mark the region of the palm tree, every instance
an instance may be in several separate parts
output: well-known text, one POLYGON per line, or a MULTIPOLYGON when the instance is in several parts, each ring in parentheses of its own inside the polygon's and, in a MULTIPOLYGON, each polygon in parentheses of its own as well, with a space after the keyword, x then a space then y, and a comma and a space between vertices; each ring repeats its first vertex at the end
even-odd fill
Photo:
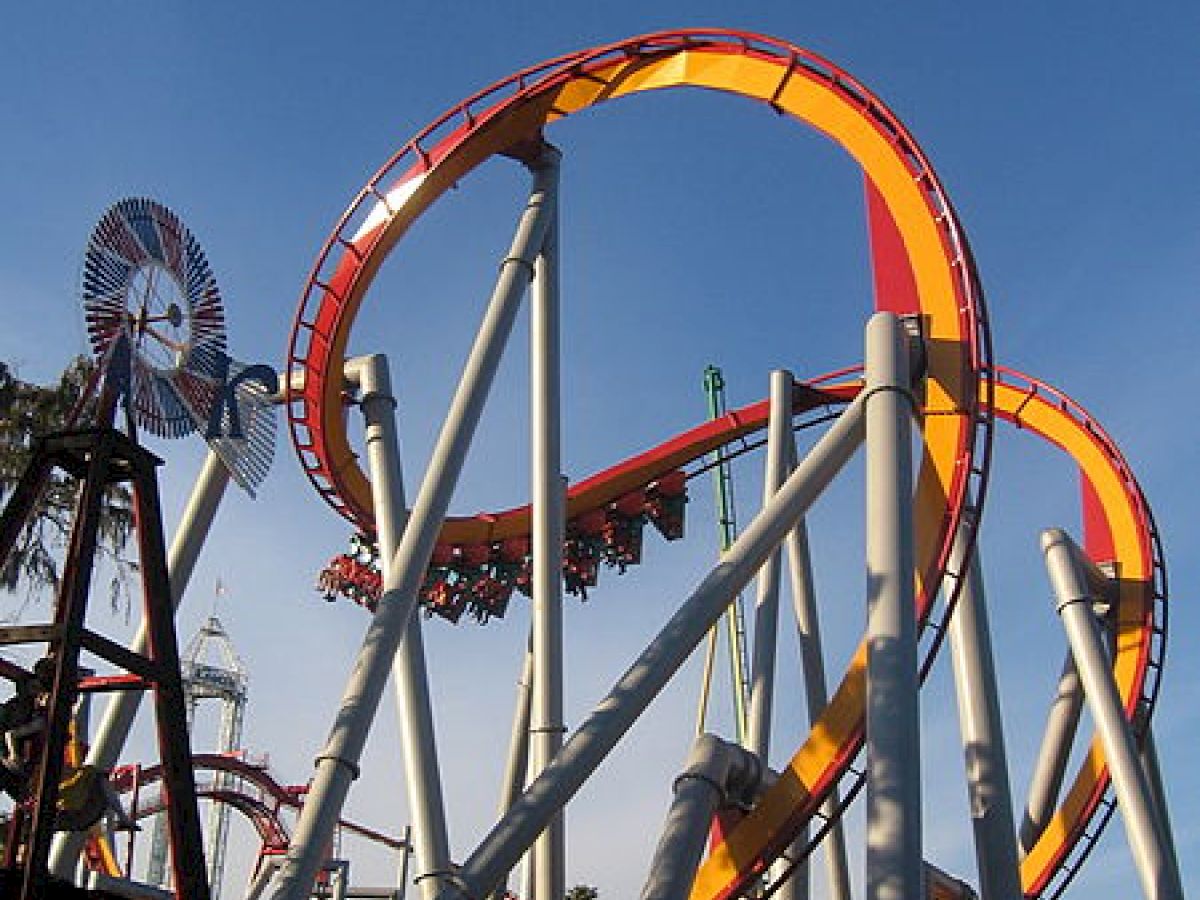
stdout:
MULTIPOLYGON (((95 364, 81 355, 70 362, 55 385, 40 386, 22 380, 8 365, 0 361, 0 504, 7 499, 31 460, 35 437, 60 429, 89 422, 93 404, 85 400, 80 409, 80 397, 89 388, 95 364)), ((60 574, 60 556, 70 534, 75 502, 75 482, 56 473, 39 501, 36 514, 27 522, 6 560, 0 561, 0 587, 14 594, 24 584, 26 601, 48 590, 58 590, 60 574)), ((109 591, 114 610, 126 594, 125 579, 133 565, 122 557, 133 524, 130 492, 119 485, 108 490, 100 523, 98 550, 115 564, 109 591)))

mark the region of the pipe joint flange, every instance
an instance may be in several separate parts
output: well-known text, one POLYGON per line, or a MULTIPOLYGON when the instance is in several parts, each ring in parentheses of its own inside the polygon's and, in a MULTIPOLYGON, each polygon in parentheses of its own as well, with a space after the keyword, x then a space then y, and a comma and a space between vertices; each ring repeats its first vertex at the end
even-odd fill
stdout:
POLYGON ((899 394, 906 398, 912 412, 916 413, 919 407, 913 389, 902 385, 882 384, 865 388, 859 396, 865 405, 875 394, 890 392, 899 394))
POLYGON ((503 259, 500 265, 501 270, 510 265, 518 265, 524 268, 528 277, 532 279, 535 269, 534 262, 520 255, 508 256, 503 259))
POLYGON ((350 774, 352 780, 357 780, 361 774, 361 770, 357 763, 340 756, 335 753, 323 752, 315 758, 315 766, 319 767, 326 761, 333 761, 340 766, 346 769, 350 774))

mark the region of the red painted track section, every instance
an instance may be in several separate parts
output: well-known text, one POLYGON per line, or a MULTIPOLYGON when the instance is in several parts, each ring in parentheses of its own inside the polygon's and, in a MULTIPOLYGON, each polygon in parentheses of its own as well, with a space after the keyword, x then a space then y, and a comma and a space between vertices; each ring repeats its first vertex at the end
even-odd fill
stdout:
MULTIPOLYGON (((474 154, 520 153, 523 146, 540 138, 540 126, 575 111, 553 107, 555 92, 628 62, 648 62, 683 53, 704 53, 769 60, 778 65, 782 76, 774 98, 764 98, 778 114, 778 96, 790 78, 813 78, 861 109, 860 116, 901 149, 915 183, 921 186, 929 217, 938 222, 945 254, 957 272, 958 327, 968 348, 964 365, 969 383, 989 367, 990 353, 981 295, 969 249, 948 198, 927 159, 900 121, 863 84, 823 57, 791 44, 757 34, 715 29, 656 33, 565 55, 523 70, 479 92, 447 111, 410 141, 371 178, 336 225, 312 269, 289 339, 287 371, 303 374, 303 388, 289 393, 288 420, 300 463, 321 498, 367 533, 374 529, 364 478, 345 441, 340 389, 342 364, 351 325, 375 272, 403 231, 394 225, 397 205, 411 200, 417 216, 444 188, 436 176, 464 151, 469 158, 443 177, 457 179, 483 161, 474 154), (513 144, 466 151, 473 139, 493 129, 510 136, 513 144), (519 117, 536 102, 552 105, 531 111, 529 123, 519 117), (439 182, 427 190, 425 181, 439 182)), ((902 287, 913 278, 895 223, 868 176, 870 226, 876 253, 877 308, 920 310, 915 294, 902 287)), ((969 487, 945 484, 953 510, 969 487)), ((481 540, 478 536, 447 535, 446 543, 481 540)), ((977 464, 967 451, 961 478, 977 464)), ((987 442, 972 435, 966 446, 987 442)))
MULTIPOLYGON (((291 835, 280 813, 281 808, 297 811, 302 807, 307 786, 283 786, 271 776, 265 766, 250 763, 237 756, 222 754, 195 754, 192 759, 195 773, 226 773, 254 787, 253 793, 242 788, 217 788, 213 782, 197 785, 197 796, 227 804, 248 818, 257 831, 262 842, 261 854, 285 853, 291 835)), ((118 793, 129 793, 162 781, 162 767, 158 765, 143 768, 139 765, 125 765, 113 770, 111 780, 118 793)), ((342 818, 338 827, 373 842, 398 850, 405 846, 404 841, 342 818)), ((142 819, 164 811, 165 807, 159 800, 132 809, 134 819, 142 819)), ((88 852, 88 859, 98 860, 104 858, 104 854, 88 852)))
MULTIPOLYGON (((642 527, 649 522, 668 540, 682 538, 687 474, 682 470, 721 447, 762 430, 767 422, 768 402, 762 401, 724 415, 576 483, 568 491, 564 576, 568 592, 584 596, 596 584, 602 564, 622 569, 640 562, 642 527)), ((482 621, 503 616, 514 589, 527 593, 531 582, 530 507, 526 506, 449 520, 434 554, 421 597, 427 609, 455 622, 466 611, 482 621)), ((318 587, 330 601, 338 594, 371 608, 381 592, 381 579, 376 560, 365 561, 350 553, 334 557, 318 579, 318 587)), ((820 381, 796 386, 793 410, 801 423, 819 421, 831 416, 858 391, 857 384, 824 384, 842 373, 833 373, 820 381)))

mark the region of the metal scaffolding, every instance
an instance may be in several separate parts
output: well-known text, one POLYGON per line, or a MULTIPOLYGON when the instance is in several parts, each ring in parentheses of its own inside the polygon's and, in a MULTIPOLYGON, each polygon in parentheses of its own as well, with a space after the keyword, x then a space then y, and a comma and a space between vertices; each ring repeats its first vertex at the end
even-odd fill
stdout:
MULTIPOLYGON (((216 752, 226 754, 235 752, 240 748, 249 679, 226 631, 217 617, 211 615, 186 647, 181 658, 181 665, 189 733, 194 733, 197 707, 202 700, 215 700, 222 705, 216 752)), ((220 898, 228 834, 230 807, 222 802, 210 805, 205 838, 205 855, 213 900, 220 898)), ((155 825, 147 873, 148 883, 161 886, 165 883, 167 844, 164 823, 160 816, 155 825)), ((217 791, 233 791, 237 777, 229 772, 218 771, 214 775, 213 788, 217 791)))

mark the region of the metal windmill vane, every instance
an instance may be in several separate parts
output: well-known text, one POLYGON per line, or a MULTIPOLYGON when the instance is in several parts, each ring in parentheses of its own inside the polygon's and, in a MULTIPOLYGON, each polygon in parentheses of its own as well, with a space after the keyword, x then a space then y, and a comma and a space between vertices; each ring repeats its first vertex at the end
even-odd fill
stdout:
POLYGON ((224 309, 214 275, 197 240, 176 215, 160 203, 146 198, 126 198, 113 205, 97 223, 86 248, 82 280, 82 298, 91 346, 106 387, 125 405, 132 424, 162 438, 176 438, 199 430, 239 484, 252 495, 264 479, 273 460, 276 426, 273 396, 277 389, 275 372, 265 365, 246 365, 231 358, 227 351, 224 309))

